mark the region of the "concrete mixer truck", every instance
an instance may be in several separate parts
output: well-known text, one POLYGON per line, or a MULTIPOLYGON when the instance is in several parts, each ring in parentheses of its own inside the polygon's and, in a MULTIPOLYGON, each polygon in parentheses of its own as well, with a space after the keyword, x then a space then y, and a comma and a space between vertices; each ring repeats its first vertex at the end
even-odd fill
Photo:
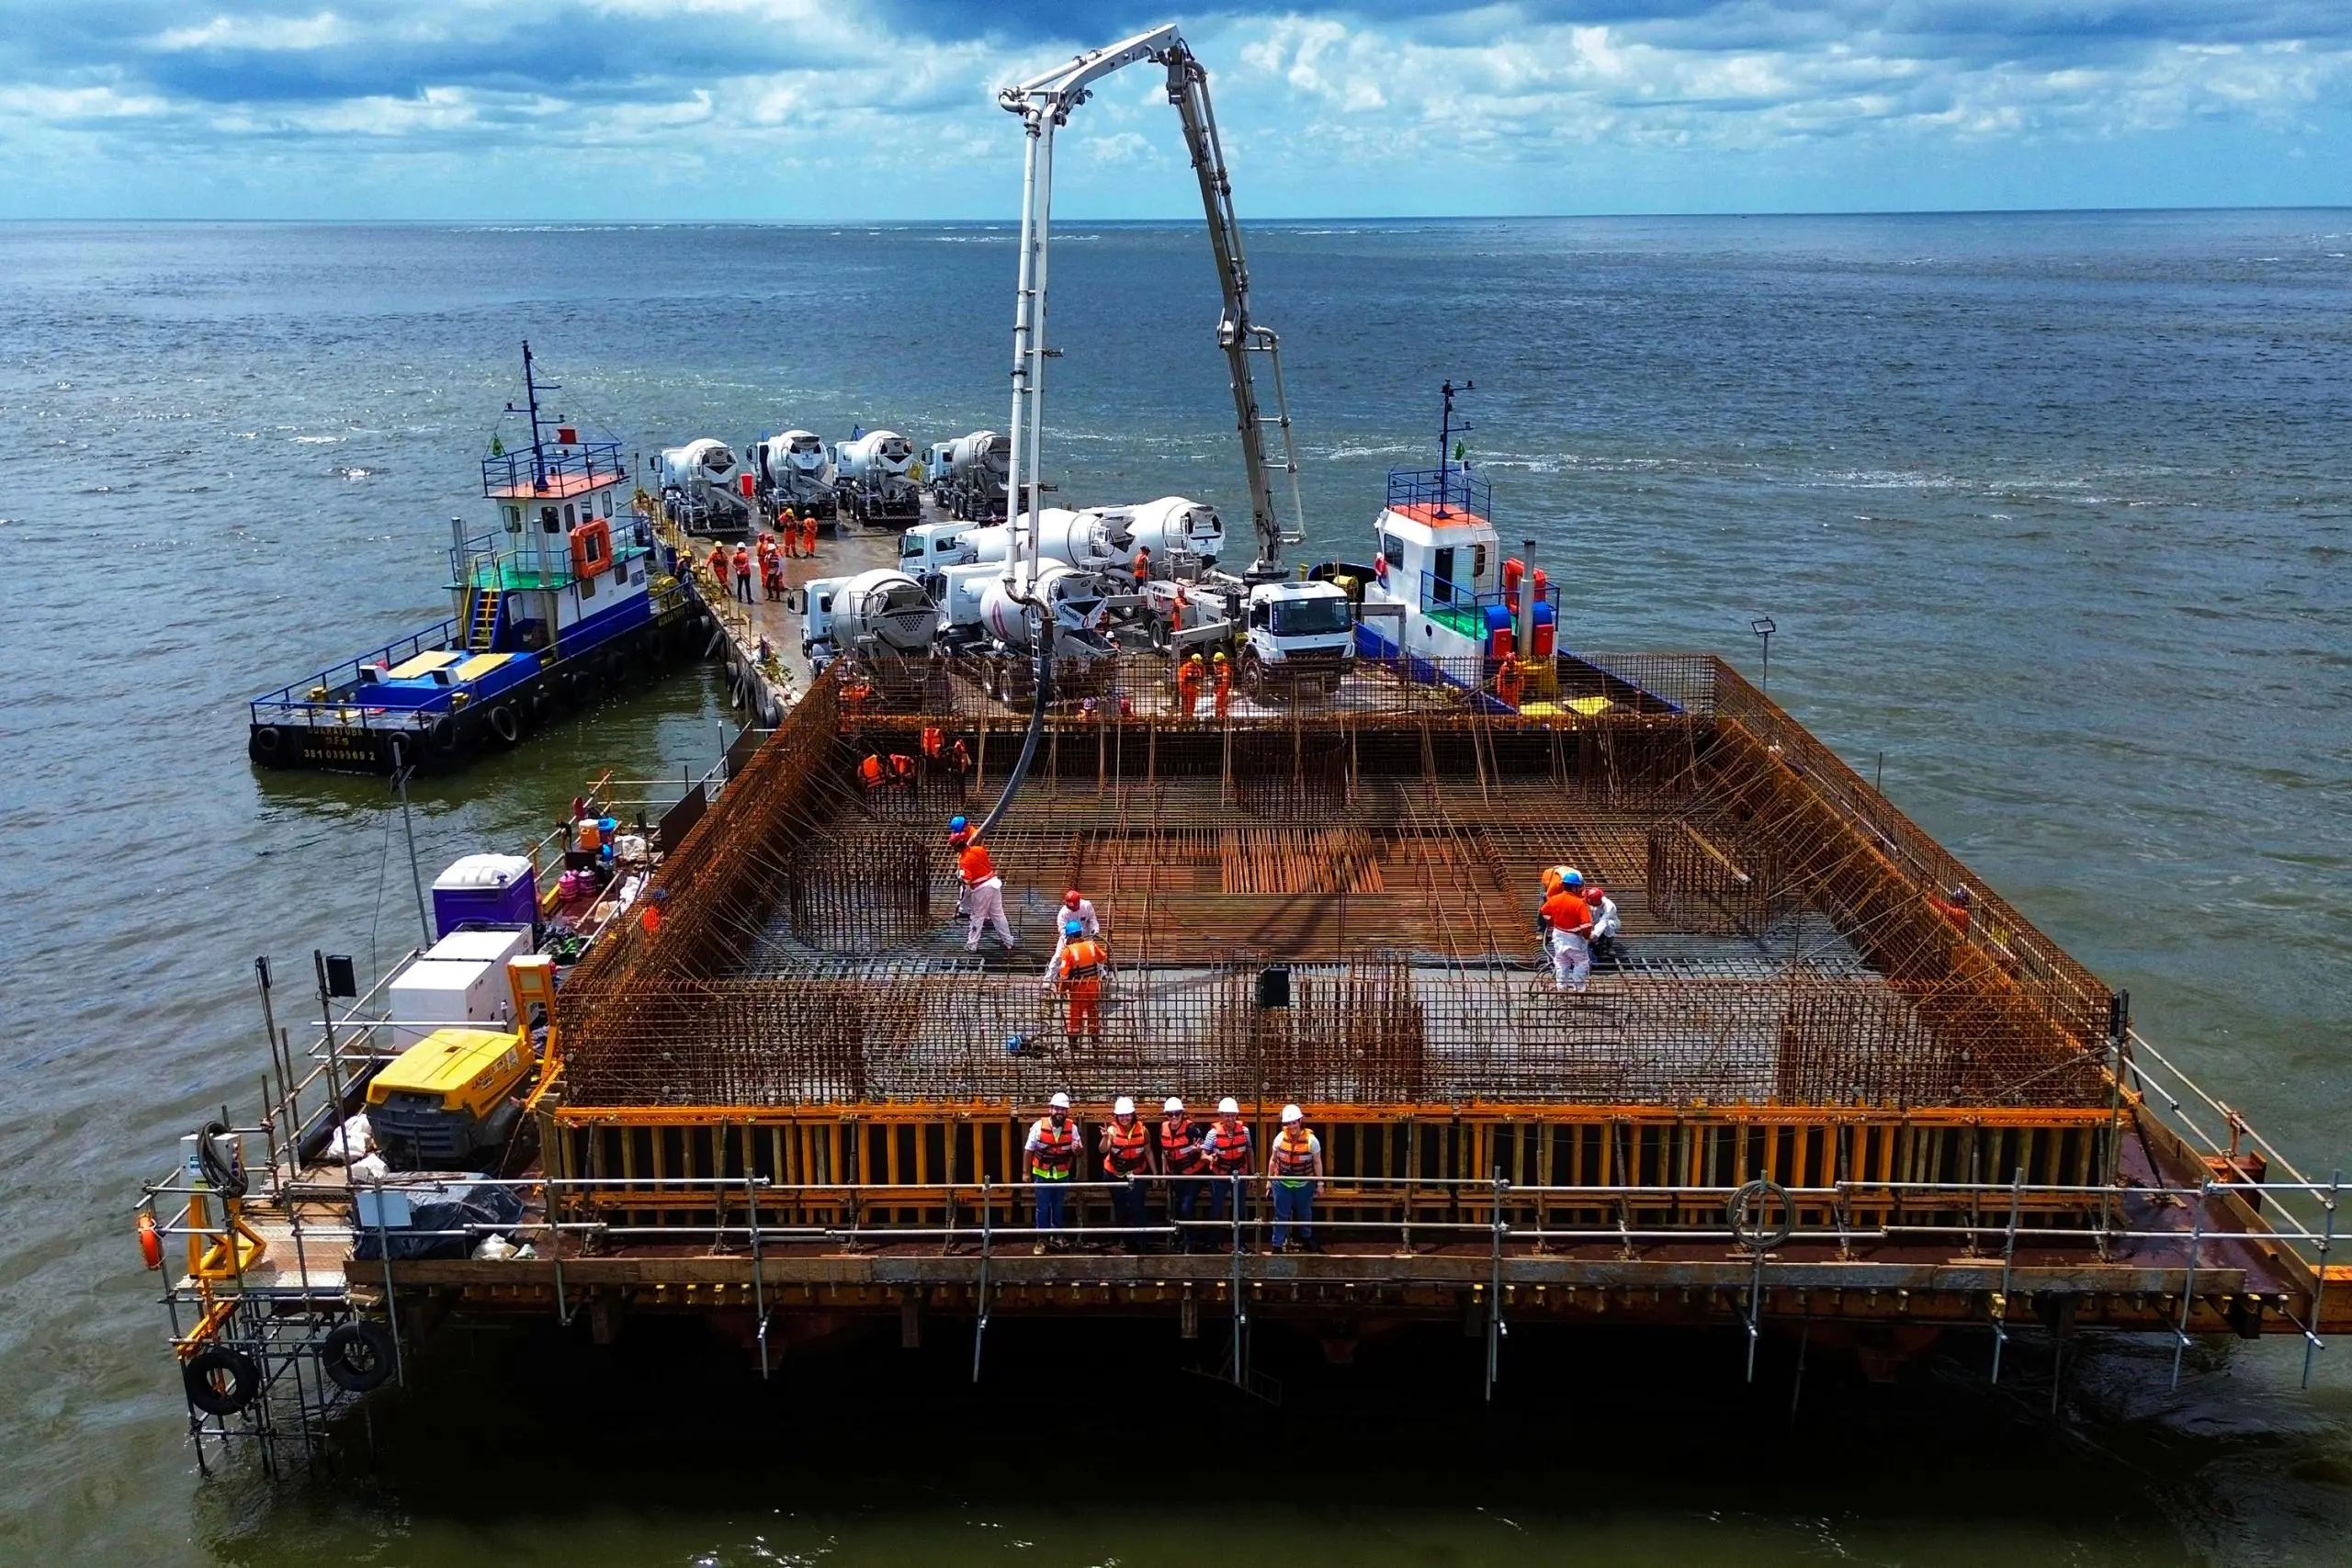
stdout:
POLYGON ((792 429, 752 444, 746 451, 746 464, 756 475, 755 488, 771 519, 787 506, 798 516, 815 515, 821 520, 831 520, 836 513, 833 463, 819 435, 805 430, 792 429))
POLYGON ((924 460, 933 502, 959 521, 980 524, 1002 520, 1007 511, 1007 477, 1011 454, 1010 437, 989 431, 980 431, 930 447, 924 460))
POLYGON ((835 470, 834 488, 840 515, 865 525, 901 528, 921 520, 922 494, 914 474, 917 456, 912 442, 893 431, 877 430, 833 446, 831 456, 835 470))
POLYGON ((745 484, 751 474, 724 443, 713 438, 702 438, 660 452, 653 460, 656 487, 667 516, 692 536, 706 537, 735 537, 748 533, 754 525, 754 502, 745 484))
POLYGON ((851 576, 812 580, 799 587, 803 655, 820 671, 832 657, 848 652, 870 659, 879 655, 922 658, 930 653, 941 627, 941 609, 911 577, 888 568, 878 568, 851 576))

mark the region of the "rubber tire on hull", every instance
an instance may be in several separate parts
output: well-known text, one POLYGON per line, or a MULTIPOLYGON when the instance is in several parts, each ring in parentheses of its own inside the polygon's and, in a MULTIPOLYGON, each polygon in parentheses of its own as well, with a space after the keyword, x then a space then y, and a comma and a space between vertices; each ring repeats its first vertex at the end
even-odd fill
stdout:
POLYGON ((249 738, 249 757, 253 761, 267 766, 288 765, 300 756, 300 741, 289 744, 292 739, 288 731, 277 727, 263 726, 254 728, 249 738))
POLYGON ((250 1405, 259 1390, 262 1370, 253 1358, 244 1352, 214 1345, 195 1353, 183 1367, 183 1382, 188 1404, 204 1414, 219 1416, 234 1415, 250 1405))
POLYGON ((459 739, 458 725, 453 716, 445 714, 435 718, 427 735, 433 750, 445 756, 453 754, 458 750, 459 739))
POLYGON ((503 744, 511 746, 519 742, 522 733, 521 722, 511 704, 501 703, 489 709, 488 724, 495 738, 503 744))
POLYGON ((396 1364, 397 1349, 388 1329, 370 1319, 355 1319, 334 1329, 321 1344, 320 1361, 325 1375, 344 1391, 361 1394, 380 1386, 391 1377, 396 1364))

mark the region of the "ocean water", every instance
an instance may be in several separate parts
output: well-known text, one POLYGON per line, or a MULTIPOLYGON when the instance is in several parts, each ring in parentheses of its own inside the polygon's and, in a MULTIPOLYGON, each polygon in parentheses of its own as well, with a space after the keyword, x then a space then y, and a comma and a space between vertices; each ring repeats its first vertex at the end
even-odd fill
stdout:
MULTIPOLYGON (((8 830, 0 882, 0 1561, 196 1563, 1175 1562, 1228 1541, 1311 1562, 2344 1563, 2352 1552, 2352 1344, 2330 1347, 2307 1393, 2295 1345, 2196 1348, 2175 1393, 2165 1346, 2088 1347, 2051 1415, 2047 1356, 2024 1344, 1991 1389, 1985 1345, 1956 1335, 1888 1389, 1816 1356, 1799 1399, 1788 1346, 1743 1383, 1737 1347, 1704 1337, 1514 1339, 1495 1409, 1479 1404, 1476 1347, 1439 1337, 1338 1370, 1261 1346, 1284 1403, 1235 1413, 1164 1348, 1079 1334, 992 1333, 989 1382, 970 1387, 960 1325, 875 1363, 808 1356, 764 1387, 694 1347, 640 1344, 605 1360, 550 1333, 442 1346, 427 1393, 379 1415, 374 1473, 296 1488, 197 1476, 130 1220, 136 1185, 209 1109, 253 1100, 264 1058, 250 959, 299 976, 311 947, 390 956, 414 931, 396 820, 378 782, 257 775, 244 761, 242 704, 254 694, 440 615, 447 518, 483 516, 469 478, 530 337, 568 417, 608 424, 643 451, 695 435, 888 425, 923 443, 1004 421, 1013 246, 1001 229, 0 226, 0 772, 8 830)), ((2141 1026, 2312 1170, 2352 1152, 2352 211, 1255 225, 1249 232, 1260 310, 1283 334, 1316 552, 1356 552, 1388 467, 1434 452, 1440 379, 1476 380, 1463 404, 1506 532, 1535 540, 1586 649, 1714 647, 1757 670, 1753 616, 1773 616, 1772 693, 2133 1003, 2141 1026)), ((1049 468, 1079 502, 1188 492, 1240 511, 1206 246, 1190 229, 1069 225, 1054 254, 1049 468)), ((417 795, 421 860, 519 842, 593 770, 645 777, 709 761, 728 716, 710 680, 691 671, 417 795)))

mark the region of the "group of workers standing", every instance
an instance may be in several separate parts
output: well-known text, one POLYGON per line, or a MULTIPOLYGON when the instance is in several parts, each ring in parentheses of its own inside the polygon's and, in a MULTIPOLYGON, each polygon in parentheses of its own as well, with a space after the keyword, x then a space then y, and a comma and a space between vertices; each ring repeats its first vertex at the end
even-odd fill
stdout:
POLYGON ((1189 719, 1196 717, 1204 684, 1212 686, 1214 717, 1222 722, 1229 716, 1233 675, 1229 657, 1220 649, 1206 664, 1197 651, 1185 658, 1178 667, 1176 676, 1178 716, 1189 719))
POLYGON ((1577 868, 1563 865, 1549 868, 1543 874, 1544 897, 1535 923, 1543 950, 1551 962, 1555 989, 1578 993, 1586 987, 1594 958, 1613 959, 1621 923, 1617 907, 1599 881, 1588 884, 1577 868))
POLYGON ((786 506, 775 520, 772 534, 757 535, 751 542, 736 544, 731 553, 723 543, 714 543, 707 562, 722 592, 732 580, 734 597, 742 603, 752 603, 752 587, 755 567, 768 601, 782 601, 786 589, 784 561, 789 558, 815 558, 819 526, 813 510, 803 518, 786 506))
MULTIPOLYGON (((1114 1227, 1124 1233, 1127 1250, 1140 1250, 1140 1233, 1150 1224, 1150 1190, 1164 1193, 1163 1223, 1181 1227, 1198 1219, 1230 1224, 1247 1222, 1250 1187, 1260 1183, 1272 1200, 1272 1245, 1275 1250, 1313 1249, 1313 1203, 1317 1185, 1325 1174, 1321 1140, 1306 1126, 1300 1106, 1285 1104, 1261 1174, 1250 1129, 1234 1097, 1220 1099, 1215 1122, 1204 1125, 1192 1122, 1182 1097, 1170 1095, 1156 1128, 1140 1120, 1133 1098, 1119 1096, 1098 1143, 1100 1179, 1110 1184, 1114 1227)), ((1045 1114, 1031 1124, 1024 1145, 1024 1164, 1035 1199, 1036 1253, 1068 1245, 1069 1194, 1088 1155, 1086 1135, 1072 1117, 1069 1095, 1055 1093, 1045 1114)))

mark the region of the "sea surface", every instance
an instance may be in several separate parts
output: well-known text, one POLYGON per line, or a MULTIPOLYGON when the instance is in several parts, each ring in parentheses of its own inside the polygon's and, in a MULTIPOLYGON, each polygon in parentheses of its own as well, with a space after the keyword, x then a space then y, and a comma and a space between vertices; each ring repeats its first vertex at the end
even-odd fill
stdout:
MULTIPOLYGON (((416 929, 397 813, 379 781, 256 774, 243 755, 247 698, 442 615, 448 519, 488 520, 471 480, 529 337, 566 415, 650 450, 693 436, 888 425, 923 443, 1005 422, 1014 247, 988 227, 0 226, 0 1563, 301 1564, 1193 1563, 1209 1555, 1321 1563, 2341 1564, 2352 1560, 2352 1342, 2327 1347, 2306 1393, 2298 1344, 2194 1348, 2173 1391, 2168 1345, 2090 1346, 2053 1388, 2046 1348, 2021 1339, 1992 1387, 1988 1336, 1954 1334, 1889 1388, 1774 1344, 1748 1385, 1737 1345, 1710 1337, 1514 1338, 1493 1408, 1481 1404, 1476 1343, 1424 1336, 1344 1370, 1263 1343, 1283 1404, 1234 1405, 1166 1343, 1006 1328, 974 1388, 966 1325, 935 1322, 921 1352, 795 1359, 766 1386, 702 1348, 646 1338, 605 1357, 551 1331, 445 1343, 422 1396, 385 1405, 368 1434, 375 1462, 308 1485, 198 1475, 130 1215, 138 1186, 223 1100, 249 1108, 266 1059, 250 961, 268 953, 296 995, 314 946, 388 963, 416 929)), ((1468 451, 1563 590, 1576 648, 1716 648, 1760 675, 1755 617, 1771 617, 1770 691, 2132 1003, 2140 1025, 2306 1168, 2324 1174, 2352 1156, 2352 211, 1257 224, 1249 232, 1260 311, 1283 335, 1315 552, 1361 549, 1387 468, 1434 455, 1440 380, 1470 381, 1468 451)), ((1068 224, 1053 256, 1048 467, 1073 502, 1202 495, 1243 516, 1206 244, 1192 228, 1068 224)), ((415 795, 423 866, 531 838, 592 771, 645 779, 708 764, 732 721, 708 675, 689 670, 415 795)))

